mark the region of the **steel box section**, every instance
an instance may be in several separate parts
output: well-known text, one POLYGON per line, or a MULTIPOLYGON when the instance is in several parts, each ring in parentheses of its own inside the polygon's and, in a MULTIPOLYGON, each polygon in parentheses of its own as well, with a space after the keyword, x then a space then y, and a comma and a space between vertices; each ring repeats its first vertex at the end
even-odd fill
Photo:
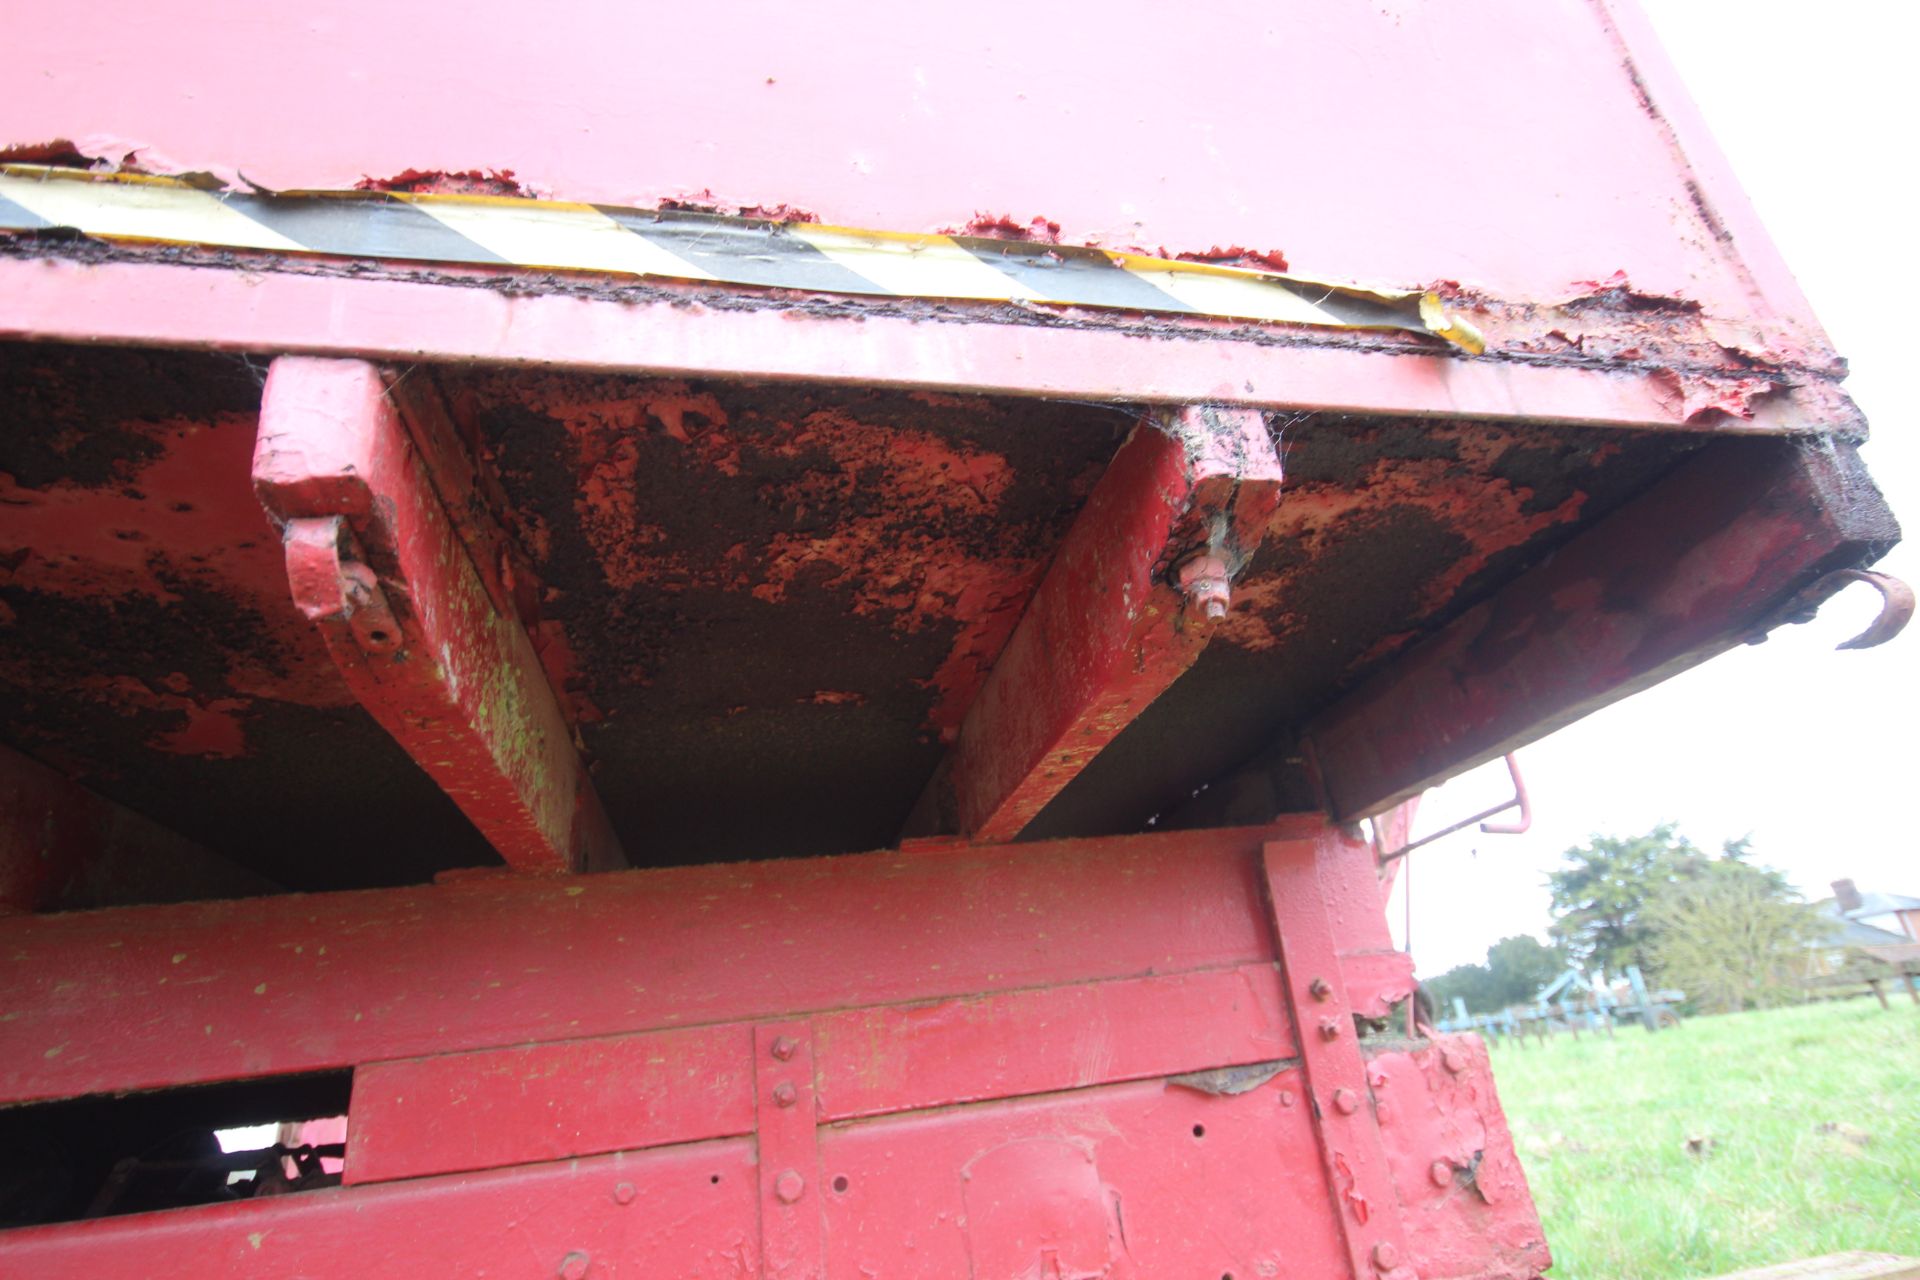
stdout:
POLYGON ((1079 1, 1051 10, 1045 30, 1013 33, 993 23, 942 24, 938 40, 883 6, 852 0, 795 10, 755 3, 751 19, 692 7, 660 12, 592 0, 547 21, 500 2, 461 10, 340 0, 249 16, 244 38, 273 57, 234 58, 235 30, 187 0, 93 0, 69 7, 10 9, 0 37, 41 72, 13 86, 4 146, 70 140, 81 153, 284 191, 443 182, 483 191, 515 186, 562 200, 648 206, 664 201, 905 231, 1003 227, 1073 242, 1194 252, 1280 251, 1307 277, 1411 285, 1450 279, 1509 298, 1550 300, 1617 270, 1646 294, 1696 300, 1710 315, 1753 325, 1755 345, 1801 356, 1825 342, 1632 5, 1614 0, 1500 0, 1464 13, 1446 4, 1229 3, 1182 25, 1079 1), (649 62, 645 92, 634 92, 630 61, 638 49, 677 51, 649 62), (662 103, 725 104, 690 118, 662 103), (495 84, 472 69, 505 66, 514 73, 495 84))
POLYGON ((1404 958, 1388 950, 1371 848, 1310 817, 1265 828, 546 879, 502 876, 430 889, 280 898, 235 915, 214 904, 3 920, 6 1097, 16 1100, 352 1065, 347 1187, 252 1202, 23 1229, 0 1235, 0 1266, 43 1274, 342 1275, 405 1267, 425 1274, 858 1276, 1075 1275, 1353 1274, 1342 1232, 1407 1241, 1394 1261, 1427 1276, 1531 1277, 1547 1259, 1485 1067, 1475 1048, 1370 1032, 1409 990, 1404 958), (1307 965, 1336 974, 1349 1057, 1303 1078, 1297 995, 1307 965), (1300 935, 1302 972, 1282 978, 1287 927, 1267 888, 1276 857, 1351 907, 1300 935), (1376 1150, 1364 1207, 1341 1182, 1342 1154, 1361 1137, 1376 1150), (1339 1087, 1369 1102, 1323 1132, 1316 1092, 1339 1087), (216 971, 206 948, 234 947, 216 971))

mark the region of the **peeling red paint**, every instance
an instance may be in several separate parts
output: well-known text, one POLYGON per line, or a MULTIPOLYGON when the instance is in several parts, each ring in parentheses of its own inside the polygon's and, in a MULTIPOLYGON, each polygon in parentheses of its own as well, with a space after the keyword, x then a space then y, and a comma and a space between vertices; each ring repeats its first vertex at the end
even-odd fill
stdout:
POLYGON ((1760 375, 1738 378, 1705 378, 1678 370, 1660 369, 1653 376, 1675 399, 1677 416, 1690 423, 1708 423, 1725 418, 1751 420, 1755 415, 1756 404, 1764 397, 1778 393, 1783 389, 1777 380, 1760 375))
POLYGON ((1037 215, 1024 222, 1007 213, 978 212, 962 226, 941 228, 942 234, 1054 244, 1061 243, 1061 224, 1042 215, 1037 215))
POLYGON ((528 197, 536 194, 517 178, 512 169, 472 169, 460 171, 410 168, 386 178, 364 177, 354 185, 354 190, 428 194, 528 197))
MULTIPOLYGON (((1433 423, 1421 426, 1431 456, 1408 458, 1384 453, 1367 463, 1362 474, 1333 483, 1307 477, 1290 484, 1267 533, 1268 540, 1299 547, 1307 561, 1330 550, 1359 523, 1387 508, 1430 511, 1438 523, 1464 540, 1464 550, 1441 571, 1424 577, 1407 616, 1421 617, 1445 605, 1498 554, 1522 545, 1553 528, 1578 522, 1588 495, 1576 489, 1557 502, 1541 506, 1536 490, 1522 481, 1499 478, 1499 460, 1523 442, 1522 432, 1479 425, 1463 430, 1451 424, 1433 423)), ((1292 570, 1251 573, 1235 585, 1236 608, 1220 623, 1219 641, 1255 651, 1273 649, 1284 637, 1304 631, 1317 620, 1290 605, 1297 597, 1292 570)), ((1358 660, 1364 664, 1405 643, 1408 633, 1396 632, 1379 637, 1358 660)), ((1618 445, 1600 443, 1586 453, 1587 465, 1603 466, 1618 453, 1618 445)), ((1369 428, 1355 428, 1363 438, 1369 428)))
POLYGON ((41 143, 25 143, 0 146, 0 163, 18 163, 89 169, 99 163, 95 158, 82 153, 71 140, 60 138, 41 143))
POLYGON ((1215 246, 1203 251, 1183 251, 1168 255, 1163 247, 1158 256, 1170 256, 1178 260, 1233 266, 1284 273, 1290 269, 1285 253, 1277 249, 1255 250, 1236 245, 1225 247, 1215 246))
MULTIPOLYGON (((142 442, 145 461, 129 458, 116 466, 117 477, 102 485, 63 480, 34 486, 0 473, 0 584, 93 609, 124 612, 129 597, 143 597, 162 609, 178 607, 186 590, 198 590, 231 600, 265 628, 262 635, 205 635, 199 659, 220 671, 217 689, 193 688, 186 673, 172 671, 157 690, 138 678, 103 674, 71 686, 125 713, 159 711, 183 717, 178 726, 149 739, 161 751, 228 757, 245 752, 244 713, 256 697, 330 707, 351 705, 350 694, 322 665, 287 610, 277 535, 261 516, 236 500, 247 493, 246 469, 254 432, 251 415, 229 414, 210 421, 182 419, 117 424, 112 428, 142 442)), ((4 678, 30 686, 37 679, 31 655, 13 645, 0 665, 4 678)), ((108 638, 80 633, 67 638, 80 653, 108 638)), ((52 441, 55 451, 85 444, 77 437, 52 441)), ((154 654, 153 661, 179 661, 179 655, 154 654)))
MULTIPOLYGON (((584 399, 561 379, 536 381, 525 403, 559 419, 578 487, 572 510, 608 585, 618 590, 743 592, 764 603, 780 604, 799 580, 847 594, 852 614, 877 616, 905 636, 938 624, 961 628, 950 653, 928 682, 939 694, 927 724, 933 732, 957 725, 1045 565, 1011 539, 1005 554, 984 557, 951 544, 943 531, 956 522, 994 522, 1015 474, 1007 458, 910 426, 869 421, 825 407, 779 422, 735 423, 714 393, 669 380, 639 383, 639 395, 584 399), (782 478, 759 485, 759 504, 805 527, 801 530, 777 530, 757 541, 736 541, 717 556, 701 557, 670 543, 666 527, 641 504, 639 482, 643 439, 650 434, 684 446, 683 465, 728 479, 772 469, 782 478)), ((532 512, 523 520, 536 561, 551 555, 551 536, 532 512)), ((915 396, 937 409, 972 408, 978 404, 963 397, 915 396)), ((633 669, 623 678, 645 682, 651 673, 633 669)))

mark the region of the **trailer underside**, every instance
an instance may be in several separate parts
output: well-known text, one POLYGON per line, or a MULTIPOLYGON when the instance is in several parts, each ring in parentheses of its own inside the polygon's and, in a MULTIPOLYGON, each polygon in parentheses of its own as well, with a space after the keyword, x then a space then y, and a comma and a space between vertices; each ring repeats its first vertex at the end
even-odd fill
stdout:
MULTIPOLYGON (((1620 6, 1246 6, 1247 40, 1208 43, 1185 111, 1112 100, 1173 74, 1159 50, 1083 13, 1100 74, 1032 71, 985 27, 957 29, 872 109, 792 12, 728 33, 724 95, 702 59, 656 59, 662 101, 793 100, 789 114, 634 112, 624 78, 581 79, 495 100, 448 89, 449 55, 391 82, 360 69, 423 36, 417 15, 338 0, 276 31, 273 141, 169 88, 134 96, 192 155, 233 145, 253 168, 180 162, 92 123, 119 99, 52 72, 17 95, 46 137, 0 139, 0 1227, 0 1270, 45 1276, 365 1275, 1162 1277, 1525 1280, 1549 1261, 1479 1041, 1434 1033, 1382 913, 1420 792, 1704 659, 1808 616, 1900 537, 1855 450, 1864 433, 1838 358, 1620 6), (288 101, 366 121, 370 156, 436 138, 549 162, 543 186, 482 169, 364 172, 288 101), (1057 196, 1070 224, 926 203, 989 137, 1014 188, 1057 196), (1366 83, 1448 84, 1450 111, 1412 111, 1295 73, 1294 33, 1324 52, 1371 49, 1366 83), (802 153, 810 208, 656 187, 676 165, 788 175, 802 153), (1030 120, 1098 101, 1132 121, 1134 151, 1099 165, 1030 120), (595 167, 673 115, 634 178, 595 167), (218 1151, 217 1132, 281 1124, 264 1157, 218 1151), (1321 112, 1277 163, 1265 122, 1321 112), (1232 79, 1262 86, 1263 112, 1215 111, 1232 79), (1312 271, 1340 286, 1286 275, 1283 228, 1312 271), (1506 106, 1562 96, 1551 126, 1506 106), (1462 119, 1506 120, 1493 152, 1462 119)), ((22 12, 49 65, 140 83, 150 52, 22 12)), ((607 10, 627 49, 704 30, 710 16, 607 10)), ((159 0, 102 27, 193 30, 197 16, 159 0)), ((510 22, 440 38, 496 66, 510 22)))

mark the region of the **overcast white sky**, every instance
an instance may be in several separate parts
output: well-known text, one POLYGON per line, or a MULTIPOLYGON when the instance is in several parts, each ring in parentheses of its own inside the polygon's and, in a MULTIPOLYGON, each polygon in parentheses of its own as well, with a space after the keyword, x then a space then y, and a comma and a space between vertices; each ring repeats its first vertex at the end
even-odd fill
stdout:
MULTIPOLYGON (((1827 895, 1830 880, 1849 875, 1864 889, 1920 895, 1920 847, 1911 806, 1920 792, 1920 625, 1882 649, 1842 653, 1832 648, 1873 619, 1878 597, 1857 585, 1827 605, 1814 623, 1780 630, 1765 645, 1737 650, 1578 723, 1520 753, 1535 811, 1533 831, 1520 838, 1463 833, 1412 854, 1412 946, 1423 977, 1484 958, 1487 945, 1514 932, 1544 936, 1549 901, 1543 881, 1563 850, 1596 832, 1630 835, 1671 819, 1704 848, 1751 832, 1758 859, 1783 869, 1811 899, 1827 895)), ((1916 176, 1915 54, 1920 48, 1920 5, 1897 0, 1642 0, 1696 101, 1853 374, 1846 385, 1874 425, 1865 456, 1910 537, 1878 566, 1920 584, 1920 430, 1902 386, 1912 367, 1916 176)), ((1498 762, 1427 797, 1416 835, 1503 798, 1505 770, 1498 762)), ((1391 913, 1398 937, 1403 907, 1397 892, 1391 913)))

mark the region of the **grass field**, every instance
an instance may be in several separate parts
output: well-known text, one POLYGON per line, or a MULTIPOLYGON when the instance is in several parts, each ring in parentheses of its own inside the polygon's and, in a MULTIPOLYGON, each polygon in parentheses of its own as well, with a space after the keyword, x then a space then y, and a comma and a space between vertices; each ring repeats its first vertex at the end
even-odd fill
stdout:
POLYGON ((1685 1021, 1679 1029, 1653 1034, 1622 1027, 1613 1039, 1587 1035, 1494 1050, 1496 1081, 1554 1253, 1554 1280, 1652 1280, 1700 1277, 1838 1251, 1868 1249, 1920 1256, 1920 1011, 1898 992, 1891 1011, 1865 1000, 1685 1021))

